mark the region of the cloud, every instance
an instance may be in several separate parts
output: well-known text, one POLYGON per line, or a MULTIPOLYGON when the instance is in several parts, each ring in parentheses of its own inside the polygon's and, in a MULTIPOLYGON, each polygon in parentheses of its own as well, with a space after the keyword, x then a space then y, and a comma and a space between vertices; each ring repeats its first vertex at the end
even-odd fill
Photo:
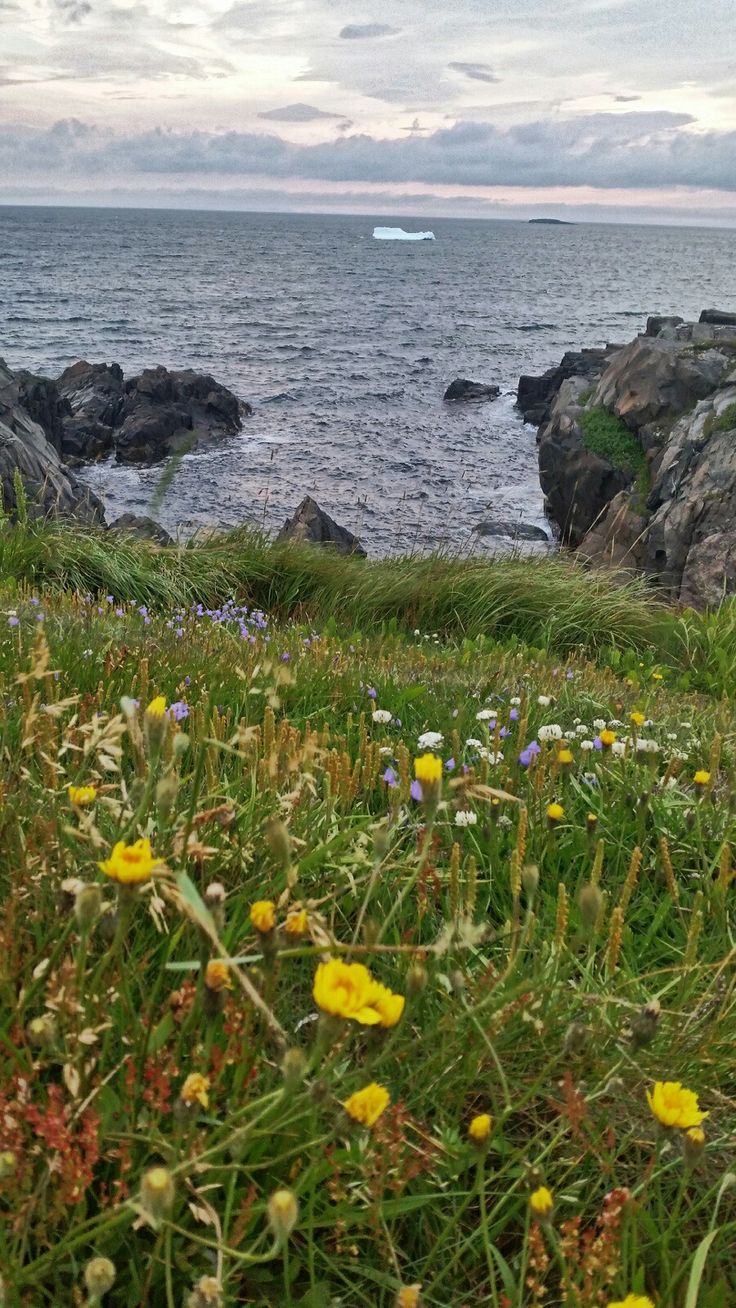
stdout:
POLYGON ((614 96, 615 102, 626 103, 633 102, 641 100, 642 97, 638 95, 630 95, 618 94, 614 96))
POLYGON ((73 24, 80 23, 82 19, 92 12, 92 5, 86 0, 54 0, 54 6, 62 18, 66 23, 73 24))
POLYGON ((323 111, 316 107, 301 103, 297 103, 261 112, 257 116, 262 119, 288 123, 304 123, 322 119, 341 119, 343 115, 323 111))
POLYGON ((452 70, 460 73, 470 79, 488 83, 497 83, 500 79, 494 74, 490 65, 483 63, 473 63, 457 61, 453 61, 448 64, 448 68, 452 70))
POLYGON ((373 22, 365 24, 349 24, 343 27, 339 33, 339 37, 346 40, 357 40, 370 39, 397 34, 399 30, 387 24, 373 22))

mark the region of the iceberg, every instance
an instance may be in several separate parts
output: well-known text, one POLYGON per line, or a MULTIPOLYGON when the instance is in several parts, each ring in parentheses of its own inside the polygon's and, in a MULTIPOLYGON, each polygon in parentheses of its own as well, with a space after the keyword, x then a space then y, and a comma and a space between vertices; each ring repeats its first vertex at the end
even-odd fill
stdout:
POLYGON ((430 231, 424 232, 407 232, 400 228, 378 226, 374 228, 373 237, 379 240, 402 240, 406 241, 433 240, 435 239, 434 233, 430 231))

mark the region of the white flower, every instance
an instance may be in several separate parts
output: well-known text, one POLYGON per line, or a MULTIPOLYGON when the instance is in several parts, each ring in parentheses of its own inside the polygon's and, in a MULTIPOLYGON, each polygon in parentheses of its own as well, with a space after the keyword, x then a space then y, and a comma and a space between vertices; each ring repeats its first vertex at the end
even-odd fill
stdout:
POLYGON ((594 748, 594 742, 589 739, 583 739, 580 743, 580 747, 581 751, 586 752, 591 752, 594 748))
POLYGON ((495 753, 492 751, 481 745, 478 750, 478 753, 481 759, 494 766, 503 761, 504 756, 502 752, 495 753))
POLYGON ((596 732, 600 732, 601 730, 605 729, 606 725, 606 721, 603 719, 597 718, 593 720, 593 727, 596 732))
POLYGON ((476 713, 476 720, 482 722, 489 721, 496 718, 496 714, 493 710, 487 709, 483 709, 476 713))
POLYGON ((455 825, 459 827, 468 827, 477 823, 477 814, 471 810, 458 810, 455 815, 455 825))
POLYGON ((390 711, 383 709, 375 709, 372 715, 373 722, 379 725, 386 725, 392 721, 392 714, 390 711))
POLYGON ((552 702, 552 697, 545 695, 539 695, 537 699, 538 705, 545 707, 549 707, 552 702))
POLYGON ((575 734, 579 736, 584 737, 589 733, 589 729, 587 725, 583 723, 578 723, 575 728, 575 734))
POLYGON ((563 735, 562 729, 559 724, 549 724, 540 727, 537 734, 540 742, 547 742, 557 740, 561 740, 563 735))
POLYGON ((671 758, 675 760, 683 761, 687 760, 688 756, 687 752, 680 749, 675 749, 671 751, 671 758))
POLYGON ((667 733, 666 738, 669 741, 676 741, 678 737, 676 732, 667 733))
POLYGON ((638 738, 636 741, 636 748, 637 752, 645 754, 657 754, 659 751, 659 745, 657 741, 650 739, 638 738))
POLYGON ((471 737, 466 740, 466 748, 477 749, 482 747, 482 743, 479 739, 471 737))
POLYGON ((501 814, 497 820, 497 826, 505 828, 510 828, 513 824, 511 818, 504 814, 501 814))
POLYGON ((379 755, 383 758, 393 758, 393 749, 389 746, 384 746, 379 748, 379 755))
POLYGON ((418 749, 423 750, 437 750, 442 746, 444 738, 441 732, 427 731, 420 735, 417 742, 418 749))
POLYGON ((609 728, 612 729, 620 728, 623 724, 622 720, 615 719, 611 719, 608 724, 609 728))
POLYGON ((518 696, 514 696, 510 698, 509 702, 511 706, 518 707, 521 703, 521 698, 518 696))
POLYGON ((622 741, 615 741, 611 746, 611 751, 613 755, 620 757, 624 755, 626 751, 626 744, 622 741))
POLYGON ((680 725, 682 729, 687 730, 692 730, 693 726, 692 722, 682 722, 680 725))

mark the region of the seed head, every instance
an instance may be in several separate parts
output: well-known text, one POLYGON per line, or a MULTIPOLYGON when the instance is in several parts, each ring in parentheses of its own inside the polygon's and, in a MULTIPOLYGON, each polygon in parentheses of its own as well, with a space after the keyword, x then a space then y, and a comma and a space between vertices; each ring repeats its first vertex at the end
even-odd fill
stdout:
POLYGON ((269 1225, 278 1244, 283 1245, 288 1239, 297 1222, 298 1216, 298 1202, 292 1190, 283 1188, 273 1192, 267 1204, 267 1214, 269 1225))
POLYGON ((89 931, 99 917, 102 905, 102 895, 101 888, 97 883, 81 884, 76 893, 74 903, 74 912, 78 927, 83 933, 89 931))
POLYGON ((88 1262, 84 1270, 84 1279, 86 1288, 92 1302, 98 1302, 113 1286, 116 1276, 116 1270, 114 1264, 106 1257, 95 1257, 88 1262))
POLYGON ((173 1205, 175 1194, 175 1184, 173 1176, 168 1169, 163 1166, 157 1166, 148 1170, 142 1178, 140 1196, 142 1206, 154 1225, 158 1225, 169 1213, 173 1205))

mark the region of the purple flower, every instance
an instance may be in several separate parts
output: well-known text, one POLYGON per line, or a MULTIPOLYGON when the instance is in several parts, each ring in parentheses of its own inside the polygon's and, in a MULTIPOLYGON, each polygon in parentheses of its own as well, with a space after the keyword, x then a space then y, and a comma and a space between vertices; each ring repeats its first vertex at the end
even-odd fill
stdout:
POLYGON ((570 681, 574 679, 574 675, 575 675, 573 670, 568 670, 566 673, 566 679, 570 681))
POLYGON ((14 627, 19 626, 20 620, 16 615, 11 615, 8 620, 8 627, 14 627))
POLYGON ((31 605, 38 606, 40 602, 40 601, 37 597, 33 596, 32 598, 31 596, 30 601, 29 601, 31 605))
POLYGON ((456 764, 454 757, 450 757, 445 764, 445 769, 448 771, 454 771, 456 764))
POLYGON ((289 652, 284 652, 281 656, 281 661, 284 662, 289 662, 290 660, 290 656, 289 652))
POLYGON ((188 674, 184 678, 184 685, 188 687, 191 683, 191 678, 188 674))
POLYGON ((415 801, 420 802, 423 798, 423 794, 421 785, 419 781, 416 779, 411 782, 410 791, 411 796, 415 801))
POLYGON ((500 738, 506 739, 511 733, 509 727, 503 726, 499 733, 500 738))
POLYGON ((375 688, 371 687, 367 691, 367 696, 372 700, 376 700, 377 696, 377 692, 375 688))
POLYGON ((115 609, 115 616, 118 617, 123 617, 124 615, 124 609, 120 607, 119 607, 115 609))
POLYGON ((187 718, 189 715, 189 708, 186 702, 181 700, 173 703, 169 706, 169 712, 177 722, 187 718))
POLYGON ((509 717, 511 721, 517 721, 519 718, 519 710, 516 708, 512 708, 509 713, 509 717))
POLYGON ((599 736, 596 736, 593 742, 594 748, 600 752, 603 748, 602 742, 599 736))
POLYGON ((519 755, 519 763, 524 767, 529 767, 534 757, 540 753, 541 749, 535 739, 524 748, 519 755))
POLYGON ((386 769, 383 775, 383 779, 389 787, 394 788, 397 784, 397 779, 394 770, 389 765, 386 769))
POLYGON ((44 614, 42 611, 38 611, 36 615, 36 620, 40 622, 44 621, 44 614))

